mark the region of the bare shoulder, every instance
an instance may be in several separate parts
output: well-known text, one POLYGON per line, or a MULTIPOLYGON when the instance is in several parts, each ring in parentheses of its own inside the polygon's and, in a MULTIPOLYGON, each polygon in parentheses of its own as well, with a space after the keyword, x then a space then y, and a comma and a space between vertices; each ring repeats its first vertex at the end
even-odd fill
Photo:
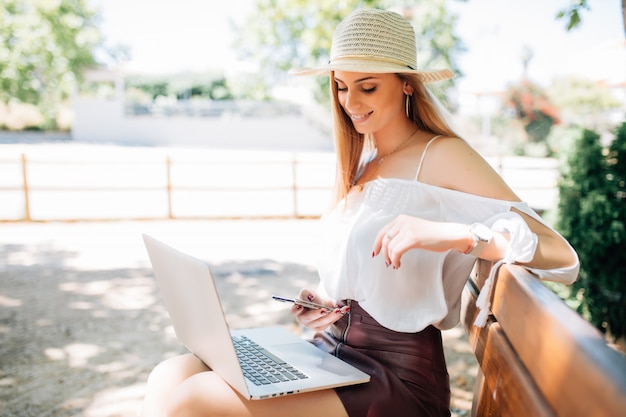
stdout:
POLYGON ((465 140, 454 137, 440 137, 431 144, 425 156, 419 179, 423 182, 437 186, 491 198, 513 201, 519 201, 519 197, 514 193, 501 177, 485 159, 472 147, 465 140))

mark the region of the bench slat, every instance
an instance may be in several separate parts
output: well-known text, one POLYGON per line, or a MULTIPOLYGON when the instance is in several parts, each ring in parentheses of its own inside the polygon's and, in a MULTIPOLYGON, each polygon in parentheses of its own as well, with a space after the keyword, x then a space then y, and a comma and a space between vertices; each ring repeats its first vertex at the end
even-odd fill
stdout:
POLYGON ((626 416, 626 359, 619 353, 607 346, 602 336, 596 329, 567 306, 535 277, 519 266, 505 265, 500 269, 494 290, 492 311, 497 321, 504 330, 514 350, 547 400, 558 416, 577 417, 605 417, 626 416))
POLYGON ((474 397, 472 405, 471 416, 478 416, 501 417, 501 410, 491 394, 490 389, 486 382, 481 369, 479 369, 476 377, 476 381, 474 391, 474 397))
POLYGON ((469 342, 481 367, 482 377, 478 379, 473 407, 473 416, 516 416, 555 417, 554 413, 537 388, 528 372, 517 356, 510 344, 500 325, 491 318, 484 328, 478 328, 472 325, 477 313, 475 305, 476 294, 472 291, 471 287, 467 287, 464 296, 464 302, 468 302, 463 321, 465 326, 469 331, 469 342))
POLYGON ((488 333, 483 360, 481 366, 494 401, 500 405, 503 416, 522 416, 545 417, 554 417, 555 415, 550 409, 548 405, 538 392, 537 388, 529 376, 527 371, 518 360, 499 324, 495 322, 488 326, 488 333))

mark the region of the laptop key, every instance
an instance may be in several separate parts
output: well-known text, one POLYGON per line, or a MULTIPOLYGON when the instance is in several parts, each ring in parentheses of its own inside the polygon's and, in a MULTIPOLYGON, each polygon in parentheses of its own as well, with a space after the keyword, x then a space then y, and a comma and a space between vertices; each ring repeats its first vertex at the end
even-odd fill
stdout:
POLYGON ((259 347, 258 351, 265 355, 269 358, 273 360, 275 362, 281 365, 287 365, 287 363, 285 361, 278 357, 273 354, 267 350, 263 348, 259 347))
POLYGON ((292 366, 288 364, 283 360, 244 336, 239 337, 233 337, 233 340, 241 366, 243 372, 246 377, 256 385, 264 385, 272 383, 308 378, 308 376, 302 373, 292 366))

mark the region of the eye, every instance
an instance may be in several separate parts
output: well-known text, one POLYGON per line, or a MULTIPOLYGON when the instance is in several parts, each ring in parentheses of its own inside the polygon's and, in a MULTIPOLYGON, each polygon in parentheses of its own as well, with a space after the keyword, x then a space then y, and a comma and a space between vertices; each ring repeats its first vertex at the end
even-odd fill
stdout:
POLYGON ((348 90, 348 88, 347 87, 343 87, 337 86, 337 91, 340 92, 344 92, 348 90))
POLYGON ((368 94, 373 93, 376 89, 376 87, 373 87, 369 88, 363 88, 362 90, 363 92, 368 94))

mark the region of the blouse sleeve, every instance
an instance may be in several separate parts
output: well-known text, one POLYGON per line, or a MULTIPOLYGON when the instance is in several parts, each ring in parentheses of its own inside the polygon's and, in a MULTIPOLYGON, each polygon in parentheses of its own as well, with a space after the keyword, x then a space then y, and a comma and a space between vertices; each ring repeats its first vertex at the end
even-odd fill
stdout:
MULTIPOLYGON (((529 271, 538 276, 540 279, 557 282, 565 284, 572 284, 578 277, 580 267, 578 255, 568 242, 564 239, 575 260, 573 264, 567 267, 548 269, 543 269, 528 267, 526 267, 529 271)), ((515 206, 515 208, 530 216, 552 230, 555 233, 561 235, 550 226, 535 212, 525 204, 515 206)), ((513 212, 510 212, 518 218, 517 222, 521 223, 521 228, 525 228, 530 233, 532 233, 526 223, 520 216, 513 212)), ((532 256, 527 261, 517 260, 519 262, 527 262, 531 260, 532 256)), ((534 257, 534 250, 532 254, 534 257)))
MULTIPOLYGON (((480 310, 474 324, 479 327, 483 327, 486 323, 491 301, 491 294, 496 272, 502 264, 521 263, 527 263, 533 259, 538 243, 538 236, 532 232, 527 224, 520 215, 512 211, 507 212, 500 213, 485 221, 486 225, 490 226, 492 230, 509 234, 509 244, 503 258, 494 264, 476 302, 477 306, 480 310)), ((548 269, 525 267, 540 279, 569 284, 573 283, 577 279, 579 270, 579 259, 573 248, 569 246, 577 261, 572 265, 567 267, 548 269)), ((544 222, 538 215, 525 204, 519 204, 514 207, 527 214, 558 233, 544 222)))

